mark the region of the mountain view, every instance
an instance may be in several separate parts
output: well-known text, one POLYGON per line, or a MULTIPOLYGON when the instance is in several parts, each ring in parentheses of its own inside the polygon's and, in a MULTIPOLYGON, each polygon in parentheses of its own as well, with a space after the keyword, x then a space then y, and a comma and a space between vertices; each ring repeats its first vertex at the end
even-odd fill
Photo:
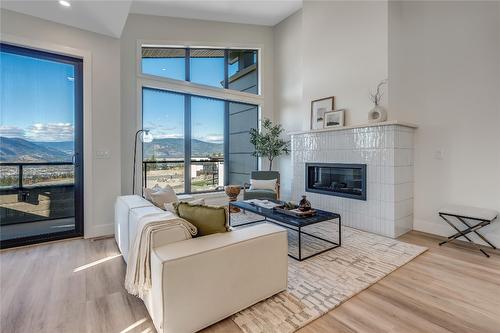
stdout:
MULTIPOLYGON (((155 160, 178 158, 184 158, 184 139, 180 138, 167 138, 163 139, 156 139, 149 143, 144 143, 144 159, 150 159, 154 157, 155 160)), ((191 144, 192 156, 195 157, 204 157, 216 155, 222 155, 224 150, 222 143, 214 143, 193 139, 191 144)))
MULTIPOLYGON (((73 153, 73 141, 53 142, 34 142, 19 138, 14 138, 0 137, 0 162, 71 162, 73 153)), ((166 138, 164 139, 156 139, 150 143, 144 143, 145 158, 150 159, 153 157, 158 160, 184 157, 184 139, 174 138, 166 138)), ((223 143, 212 143, 194 139, 192 142, 192 156, 197 157, 204 157, 223 154, 223 143)))
POLYGON ((34 142, 19 138, 14 138, 0 137, 0 162, 71 162, 73 151, 73 142, 34 142))

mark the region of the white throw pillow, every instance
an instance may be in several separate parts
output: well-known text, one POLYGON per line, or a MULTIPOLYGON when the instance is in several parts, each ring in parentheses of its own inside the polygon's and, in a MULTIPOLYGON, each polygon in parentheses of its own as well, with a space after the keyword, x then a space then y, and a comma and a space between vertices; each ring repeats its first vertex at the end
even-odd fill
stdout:
POLYGON ((157 184, 151 188, 145 188, 143 189, 144 197, 147 200, 152 202, 151 194, 154 193, 158 192, 158 191, 162 190, 162 187, 157 184))
POLYGON ((177 202, 178 200, 176 195, 175 192, 171 186, 167 185, 166 186, 158 191, 154 192, 151 192, 150 195, 152 203, 158 207, 163 209, 166 203, 170 203, 177 202))
MULTIPOLYGON (((194 205, 205 205, 205 201, 204 198, 199 198, 201 199, 197 199, 188 201, 181 200, 181 202, 187 202, 194 205)), ((170 202, 172 203, 165 203, 164 208, 164 210, 171 212, 175 214, 176 214, 176 211, 174 206, 174 202, 170 202)))
POLYGON ((265 180, 250 179, 250 190, 271 190, 275 191, 276 189, 277 179, 265 180))

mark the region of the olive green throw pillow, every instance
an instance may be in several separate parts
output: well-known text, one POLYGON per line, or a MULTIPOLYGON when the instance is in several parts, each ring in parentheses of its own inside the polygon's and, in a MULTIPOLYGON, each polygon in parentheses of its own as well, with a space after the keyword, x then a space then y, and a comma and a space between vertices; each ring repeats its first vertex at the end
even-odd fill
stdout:
POLYGON ((198 230, 196 237, 225 232, 227 231, 226 216, 226 211, 224 207, 210 206, 195 204, 191 204, 186 202, 182 202, 175 205, 177 215, 193 224, 198 230))

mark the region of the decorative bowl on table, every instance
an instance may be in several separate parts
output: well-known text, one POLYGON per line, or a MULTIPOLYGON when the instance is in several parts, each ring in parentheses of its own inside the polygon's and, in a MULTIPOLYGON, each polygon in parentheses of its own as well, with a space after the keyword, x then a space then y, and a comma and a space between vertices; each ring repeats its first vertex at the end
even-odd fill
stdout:
POLYGON ((277 212, 288 215, 296 217, 310 217, 316 215, 317 212, 309 207, 309 210, 305 211, 302 211, 299 206, 291 202, 284 202, 283 205, 277 206, 273 209, 277 212))
MULTIPOLYGON (((239 195, 241 190, 241 186, 239 185, 228 185, 224 187, 225 192, 229 199, 229 202, 233 202, 237 200, 238 195, 239 195)), ((240 209, 237 207, 230 206, 230 209, 232 213, 240 212, 240 209)))

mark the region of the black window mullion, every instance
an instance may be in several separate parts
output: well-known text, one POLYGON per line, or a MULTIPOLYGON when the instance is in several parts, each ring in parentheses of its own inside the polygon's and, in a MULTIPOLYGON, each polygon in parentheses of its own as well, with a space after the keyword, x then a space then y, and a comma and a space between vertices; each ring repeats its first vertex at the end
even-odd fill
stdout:
POLYGON ((185 193, 191 193, 191 132, 191 96, 185 93, 185 101, 184 130, 185 135, 184 140, 185 145, 184 146, 184 165, 185 163, 184 171, 185 193))
MULTIPOLYGON (((191 96, 187 94, 184 95, 185 101, 184 130, 185 135, 184 136, 184 187, 185 193, 191 193, 191 96)), ((185 58, 185 67, 186 81, 190 82, 190 49, 186 47, 185 58)))
POLYGON ((186 48, 185 57, 185 69, 186 81, 190 82, 190 49, 188 48, 186 48))
MULTIPOLYGON (((224 116, 224 185, 229 185, 229 102, 225 100, 224 107, 225 105, 224 116)), ((229 51, 228 48, 224 52, 224 88, 228 88, 229 84, 228 77, 229 51)))
POLYGON ((227 89, 229 85, 228 76, 228 68, 229 62, 228 64, 229 58, 229 51, 227 48, 224 52, 224 88, 226 88, 227 89))
POLYGON ((224 117, 224 170, 224 185, 228 185, 229 183, 229 120, 230 122, 229 115, 229 103, 231 102, 225 101, 224 106, 225 104, 224 117))

